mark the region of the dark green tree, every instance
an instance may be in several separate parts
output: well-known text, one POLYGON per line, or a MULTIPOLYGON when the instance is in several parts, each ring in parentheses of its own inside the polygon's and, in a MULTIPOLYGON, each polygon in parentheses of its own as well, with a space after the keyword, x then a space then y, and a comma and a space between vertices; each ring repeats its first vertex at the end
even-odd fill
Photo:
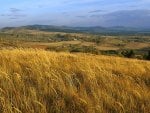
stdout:
POLYGON ((149 50, 147 55, 146 56, 146 60, 150 60, 150 50, 149 50))
POLYGON ((135 52, 132 50, 127 50, 120 53, 125 57, 130 58, 134 58, 135 56, 135 52))

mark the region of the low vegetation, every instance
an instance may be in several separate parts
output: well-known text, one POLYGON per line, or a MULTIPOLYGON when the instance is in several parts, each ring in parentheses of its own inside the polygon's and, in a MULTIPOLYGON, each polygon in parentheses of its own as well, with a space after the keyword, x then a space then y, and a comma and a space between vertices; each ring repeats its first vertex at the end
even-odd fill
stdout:
POLYGON ((0 51, 0 113, 148 113, 150 110, 150 62, 141 60, 120 58, 118 57, 107 56, 87 54, 78 54, 62 53, 50 52, 42 50, 32 49, 19 49, 7 50, 5 49, 0 51))
POLYGON ((131 35, 124 35, 122 34, 114 35, 108 34, 110 35, 99 34, 79 33, 75 33, 55 32, 57 31, 51 32, 41 31, 22 28, 23 29, 15 29, 11 28, 13 29, 4 29, 6 30, 0 32, 0 49, 7 48, 32 48, 43 49, 48 51, 52 51, 73 52, 78 52, 87 53, 98 54, 109 55, 125 57, 130 58, 135 58, 149 60, 149 55, 148 51, 150 50, 150 40, 149 35, 135 35, 137 34, 131 35))

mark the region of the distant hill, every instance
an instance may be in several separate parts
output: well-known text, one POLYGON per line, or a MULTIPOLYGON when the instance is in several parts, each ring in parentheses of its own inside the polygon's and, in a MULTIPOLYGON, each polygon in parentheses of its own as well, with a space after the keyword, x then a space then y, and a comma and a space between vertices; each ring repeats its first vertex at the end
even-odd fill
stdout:
POLYGON ((98 33, 103 34, 117 34, 115 35, 122 34, 150 34, 150 29, 146 28, 145 29, 143 28, 137 28, 125 27, 121 26, 107 27, 96 26, 92 27, 76 27, 60 26, 44 25, 26 25, 28 26, 14 27, 6 27, 2 29, 1 30, 1 31, 16 30, 22 29, 33 30, 45 31, 52 32, 66 32, 71 33, 69 32, 74 33, 74 32, 77 33, 75 32, 80 33, 87 33, 100 34, 98 33))

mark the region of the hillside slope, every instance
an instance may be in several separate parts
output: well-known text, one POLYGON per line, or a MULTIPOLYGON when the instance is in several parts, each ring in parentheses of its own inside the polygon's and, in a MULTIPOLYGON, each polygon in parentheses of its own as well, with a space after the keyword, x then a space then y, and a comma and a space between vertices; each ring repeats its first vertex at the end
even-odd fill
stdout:
POLYGON ((136 60, 132 60, 114 57, 101 56, 97 56, 84 54, 76 54, 62 53, 48 52, 40 50, 33 50, 0 50, 0 55, 0 113, 148 113, 150 110, 150 62, 136 60))

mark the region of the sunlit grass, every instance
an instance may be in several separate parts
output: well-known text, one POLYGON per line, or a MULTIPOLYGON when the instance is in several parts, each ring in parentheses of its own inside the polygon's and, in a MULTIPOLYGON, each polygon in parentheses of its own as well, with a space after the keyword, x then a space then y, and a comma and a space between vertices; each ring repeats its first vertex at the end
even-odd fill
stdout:
POLYGON ((40 50, 35 50, 29 49, 23 50, 1 50, 0 53, 0 113, 148 113, 150 110, 150 62, 143 61, 137 60, 118 58, 116 57, 98 56, 86 54, 74 54, 64 53, 48 52, 40 50))

